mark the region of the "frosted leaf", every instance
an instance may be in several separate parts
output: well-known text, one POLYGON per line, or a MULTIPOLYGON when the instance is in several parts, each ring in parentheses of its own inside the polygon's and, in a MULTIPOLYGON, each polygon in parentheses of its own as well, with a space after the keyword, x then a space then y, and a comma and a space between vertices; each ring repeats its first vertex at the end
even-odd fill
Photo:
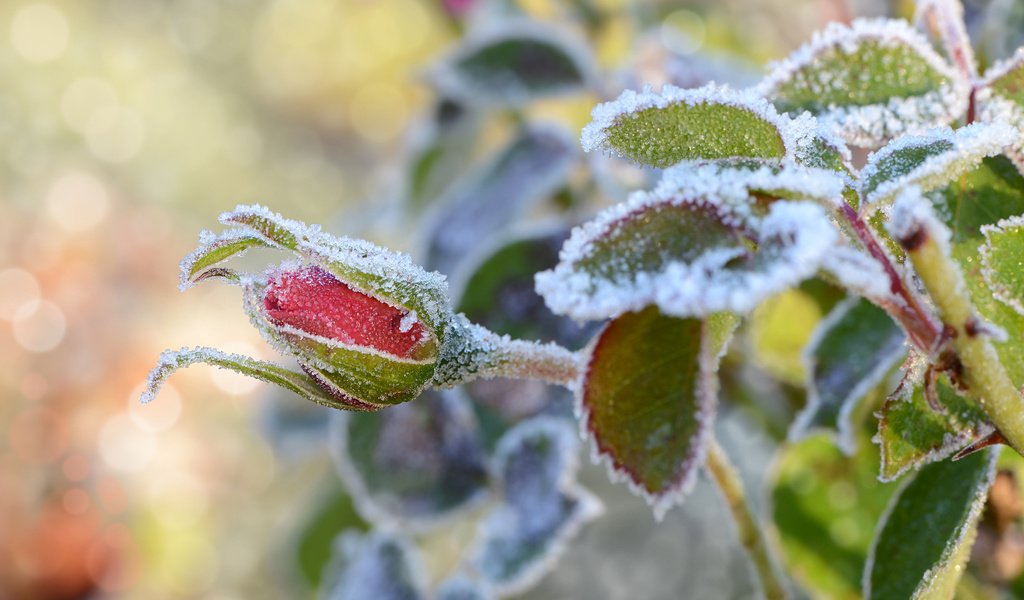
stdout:
POLYGON ((711 84, 697 89, 681 89, 671 85, 664 85, 658 94, 647 86, 640 92, 626 90, 614 101, 594 106, 591 122, 583 129, 581 141, 585 151, 602 149, 637 162, 657 167, 667 167, 686 160, 729 159, 741 158, 780 161, 796 150, 797 140, 789 119, 779 115, 771 105, 761 97, 749 91, 737 91, 724 86, 711 84))
POLYGON ((926 239, 934 240, 941 250, 948 256, 951 252, 950 243, 952 232, 939 219, 931 202, 926 198, 918 187, 910 186, 900 192, 892 206, 886 225, 888 232, 897 240, 909 240, 923 234, 926 239))
POLYGON ((608 324, 591 347, 584 384, 578 392, 581 427, 591 442, 594 460, 606 463, 611 480, 625 482, 633 492, 647 499, 659 521, 672 505, 680 503, 693 487, 698 471, 703 464, 717 404, 717 368, 719 359, 738 321, 726 312, 704 319, 667 317, 651 306, 641 312, 624 314, 608 324))
POLYGON ((822 269, 834 277, 839 285, 854 293, 877 302, 882 301, 900 302, 892 291, 890 276, 878 261, 863 251, 846 244, 836 246, 823 257, 822 269))
POLYGON ((952 597, 961 574, 965 571, 981 514, 994 476, 997 452, 989 450, 967 456, 958 461, 942 461, 925 466, 906 482, 893 498, 879 523, 863 576, 864 599, 915 598, 945 598, 952 597))
POLYGON ((565 31, 533 21, 501 19, 500 26, 474 30, 454 51, 431 70, 431 80, 444 94, 468 103, 497 106, 520 106, 536 99, 575 92, 583 88, 592 77, 593 65, 584 45, 575 43, 565 31))
POLYGON ((797 132, 794 154, 797 163, 813 168, 826 169, 841 173, 852 178, 851 152, 843 139, 837 136, 828 128, 824 126, 809 112, 804 112, 792 120, 793 127, 797 132))
POLYGON ((1020 267, 1024 261, 1024 215, 1001 220, 994 225, 984 225, 981 229, 986 241, 979 249, 983 267, 982 274, 994 297, 1013 309, 1019 314, 1024 315, 1024 270, 1020 267))
POLYGON ((948 128, 935 129, 919 136, 905 136, 887 145, 871 155, 861 174, 861 191, 867 205, 875 207, 891 202, 899 192, 912 184, 927 192, 944 187, 979 166, 984 158, 1001 154, 1020 136, 1019 132, 1007 125, 999 123, 991 124, 975 123, 954 131, 948 128))
POLYGON ((761 95, 771 99, 780 111, 796 113, 809 110, 824 125, 853 145, 871 147, 879 145, 889 138, 915 133, 934 126, 949 123, 963 114, 967 106, 969 86, 956 70, 935 52, 926 39, 904 21, 879 19, 857 19, 849 26, 833 22, 783 61, 771 65, 769 73, 757 89, 761 95))
POLYGON ((763 165, 739 165, 723 163, 694 164, 684 163, 665 170, 654 194, 664 191, 667 195, 683 189, 690 194, 708 198, 715 198, 732 205, 744 205, 752 195, 759 198, 818 201, 828 207, 841 200, 846 180, 843 175, 827 168, 808 167, 790 164, 783 167, 763 165))
POLYGON ((220 214, 219 220, 222 224, 230 226, 243 226, 254 235, 260 236, 272 246, 284 249, 295 250, 300 239, 314 237, 319 235, 319 227, 310 227, 298 221, 287 219, 263 206, 258 205, 239 205, 232 211, 220 214))
POLYGON ((363 536, 351 533, 343 534, 336 543, 339 565, 335 580, 329 587, 328 600, 426 600, 426 577, 415 549, 408 540, 380 531, 375 531, 363 536))
POLYGON ((506 229, 536 203, 547 199, 565 183, 578 154, 573 141, 563 129, 546 126, 534 126, 527 129, 480 167, 452 186, 446 197, 440 200, 438 208, 431 216, 427 225, 424 256, 427 266, 451 274, 458 273, 468 257, 474 256, 488 239, 506 229))
POLYGON ((240 355, 227 353, 211 348, 199 347, 194 349, 185 348, 175 351, 166 351, 162 353, 157 365, 149 373, 145 389, 141 397, 142 403, 148 403, 155 398, 164 381, 177 370, 199 363, 205 363, 242 374, 259 380, 274 384, 310 401, 333 408, 345 410, 376 410, 380 408, 343 395, 333 395, 321 387, 307 375, 290 370, 275 364, 240 355))
POLYGON ((790 287, 817 272, 823 257, 838 239, 837 231, 821 207, 810 203, 779 201, 772 203, 763 219, 752 215, 749 203, 732 204, 731 199, 700 195, 706 181, 691 181, 686 184, 695 194, 668 181, 653 192, 636 192, 627 203, 609 208, 592 221, 575 229, 560 253, 561 263, 554 269, 536 274, 537 289, 555 314, 566 314, 578 320, 602 320, 655 304, 668 316, 701 316, 721 311, 747 313, 766 297, 790 287))
POLYGON ((511 430, 499 441, 494 458, 494 468, 501 481, 503 500, 486 514, 479 524, 469 559, 473 569, 491 586, 496 596, 515 595, 528 589, 551 570, 567 544, 583 525, 604 512, 600 500, 575 484, 577 440, 571 426, 563 420, 539 417, 524 422, 511 430))
POLYGON ((199 246, 180 262, 180 278, 179 289, 184 291, 196 283, 211 276, 225 277, 238 282, 238 275, 224 269, 215 268, 229 259, 244 255, 250 248, 272 247, 263 236, 257 236, 246 230, 233 229, 217 234, 205 230, 200 233, 199 246))
POLYGON ((464 576, 457 575, 441 583, 438 588, 434 596, 434 600, 491 600, 495 597, 488 588, 481 582, 470 579, 464 576))
POLYGON ((821 428, 838 430, 838 445, 847 455, 855 452, 856 434, 850 417, 859 402, 874 389, 906 354, 905 333, 884 310, 861 298, 851 298, 836 306, 818 326, 804 351, 803 360, 805 366, 807 397, 806 405, 796 418, 789 432, 789 440, 794 441, 802 438, 812 431, 821 428))
POLYGON ((332 416, 330 444, 337 468, 362 517, 380 527, 418 532, 442 526, 486 498, 487 466, 477 422, 471 408, 463 397, 449 392, 427 392, 417 400, 375 413, 338 413, 332 416))
MULTIPOLYGON (((978 117, 985 122, 1002 122, 1009 123, 1020 129, 1024 129, 1024 76, 1024 48, 1019 48, 1013 56, 996 63, 987 70, 976 92, 975 98, 978 108, 978 117)), ((1020 157, 1024 149, 1024 141, 1019 133, 1013 148, 1019 169, 1021 164, 1020 157)))
POLYGON ((499 334, 506 334, 518 339, 552 341, 570 348, 580 348, 591 339, 597 328, 597 324, 580 324, 566 317, 554 315, 534 289, 534 274, 557 265, 559 250, 569 236, 570 228, 560 223, 554 226, 535 229, 502 239, 480 252, 475 263, 468 264, 468 277, 458 296, 457 310, 470 320, 499 334))
POLYGON ((945 377, 934 382, 936 407, 930 406, 924 387, 924 360, 917 358, 905 367, 903 378, 899 386, 887 399, 878 414, 878 433, 872 440, 880 446, 881 461, 879 479, 884 482, 895 480, 907 472, 926 464, 946 459, 970 444, 983 438, 994 431, 985 414, 974 402, 959 395, 949 384, 945 377))
POLYGON ((914 20, 918 27, 930 33, 932 37, 938 40, 950 61, 958 68, 965 79, 972 81, 978 77, 977 62, 965 25, 964 16, 964 7, 961 0, 917 0, 914 20))

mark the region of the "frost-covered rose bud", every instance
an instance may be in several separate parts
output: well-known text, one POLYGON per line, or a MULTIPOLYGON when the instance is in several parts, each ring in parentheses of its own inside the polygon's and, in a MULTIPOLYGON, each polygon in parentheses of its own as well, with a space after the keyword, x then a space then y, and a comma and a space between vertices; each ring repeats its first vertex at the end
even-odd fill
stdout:
POLYGON ((566 385, 576 380, 579 364, 577 355, 553 344, 544 345, 501 337, 453 312, 447 296, 447 282, 442 274, 425 271, 406 256, 365 241, 328 235, 317 227, 286 219, 260 206, 241 206, 221 216, 221 222, 232 228, 219 234, 203 232, 199 247, 181 262, 181 289, 211 278, 225 279, 242 287, 246 312, 265 339, 283 354, 293 357, 301 368, 301 373, 276 364, 206 348, 166 351, 150 374, 143 401, 152 400, 164 380, 176 370, 202 361, 278 385, 311 401, 336 408, 371 411, 415 399, 427 387, 450 387, 478 377, 509 376, 537 378, 566 385), (259 274, 238 273, 221 265, 255 247, 285 250, 297 257, 259 274))
POLYGON ((399 403, 416 398, 433 375, 439 354, 439 332, 421 321, 415 309, 401 304, 394 299, 353 288, 320 265, 290 265, 271 272, 265 284, 250 284, 247 288, 247 304, 254 321, 268 339, 284 351, 296 356, 304 370, 322 387, 341 401, 362 408, 361 404, 384 405, 399 403))

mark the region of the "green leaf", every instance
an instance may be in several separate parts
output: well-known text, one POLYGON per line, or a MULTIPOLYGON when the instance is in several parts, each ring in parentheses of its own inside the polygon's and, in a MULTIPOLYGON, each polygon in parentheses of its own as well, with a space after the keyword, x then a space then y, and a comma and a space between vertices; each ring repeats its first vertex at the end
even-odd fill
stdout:
POLYGON ((582 142, 585 150, 590 151, 600 148, 643 164, 663 168, 685 160, 740 159, 780 160, 797 147, 789 120, 782 117, 761 97, 749 92, 735 91, 712 84, 703 88, 686 90, 666 84, 658 94, 646 88, 640 93, 627 89, 617 100, 596 106, 592 113, 593 121, 583 129, 582 142))
POLYGON ((162 353, 157 365, 152 369, 147 379, 147 384, 141 398, 142 402, 146 403, 154 399, 164 381, 177 370, 199 363, 209 364, 276 385, 305 399, 328 407, 344 410, 372 411, 381 408, 376 405, 369 404, 342 394, 333 393, 322 387, 308 375, 290 370, 275 364, 240 355, 227 353, 211 348, 200 347, 192 349, 185 348, 175 351, 166 351, 162 353))
POLYGON ((563 129, 544 126, 528 128, 488 160, 486 164, 468 174, 464 179, 453 185, 427 226, 427 242, 424 254, 427 267, 458 276, 467 258, 479 252, 482 243, 510 226, 537 202, 548 198, 564 185, 577 156, 574 143, 563 129))
POLYGON ((442 92, 467 103, 503 106, 519 106, 539 98, 570 93, 581 90, 591 78, 592 65, 584 48, 570 42, 571 36, 554 28, 536 23, 516 20, 503 22, 500 29, 483 32, 467 39, 445 60, 433 70, 433 81, 442 92))
MULTIPOLYGON (((1019 128, 1024 127, 1024 50, 1018 49, 1014 55, 993 65, 989 68, 976 92, 976 100, 978 107, 978 116, 983 120, 989 122, 1007 122, 1019 128)), ((1014 149, 1019 153, 1024 149, 1024 141, 1018 139, 1014 149)))
POLYGON ((303 525, 298 539, 295 558, 302 574, 313 589, 319 587, 332 553, 333 540, 345 530, 355 530, 364 531, 368 528, 366 523, 361 519, 356 511, 350 496, 342 490, 338 489, 333 491, 316 506, 303 525))
POLYGON ((564 551, 566 544, 584 524, 596 518, 604 510, 599 500, 574 482, 576 468, 577 438, 574 428, 569 421, 538 416, 515 427, 502 438, 495 453, 495 471, 500 479, 502 500, 487 513, 479 523, 469 560, 473 568, 500 597, 519 594, 533 585, 554 568, 555 562, 564 551))
POLYGON ((815 274, 826 254, 831 251, 839 234, 820 206, 806 202, 772 201, 764 218, 753 215, 750 207, 732 197, 702 189, 700 193, 688 191, 686 178, 669 178, 652 192, 635 194, 628 204, 610 208, 586 225, 575 230, 563 249, 558 267, 536 275, 537 289, 555 314, 566 314, 578 320, 599 320, 656 304, 665 314, 682 317, 707 315, 721 310, 746 314, 766 297, 790 287, 815 274))
POLYGON ((983 267, 982 274, 994 297, 1024 316, 1024 247, 1024 215, 1001 220, 994 225, 983 226, 981 230, 985 238, 985 243, 979 250, 983 267))
POLYGON ((861 174, 862 186, 861 191, 866 203, 874 207, 890 204, 902 190, 914 184, 926 192, 945 187, 963 175, 977 168, 985 158, 1000 155, 1020 135, 1016 130, 1004 124, 975 123, 954 131, 949 129, 935 129, 922 136, 905 136, 887 145, 870 156, 861 174))
POLYGON ((377 530, 365 535, 350 533, 343 534, 338 545, 337 572, 326 596, 333 600, 426 600, 426 576, 416 549, 409 540, 394 534, 377 530))
POLYGON ((861 579, 875 525, 897 487, 878 482, 878 456, 868 444, 861 444, 859 452, 852 456, 844 456, 833 442, 825 436, 816 435, 781 448, 771 476, 771 497, 772 517, 779 534, 783 561, 787 571, 814 597, 835 600, 860 600, 861 579))
POLYGON ((790 432, 790 440, 800 439, 813 429, 824 428, 838 430, 838 444, 844 452, 853 453, 856 436, 850 421, 852 411, 859 401, 881 383, 883 379, 906 354, 905 334, 884 310, 863 299, 853 297, 837 306, 819 325, 807 347, 804 356, 807 396, 807 405, 797 417, 790 432))
POLYGON ((859 146, 876 146, 888 139, 950 122, 962 115, 967 105, 969 86, 952 67, 938 55, 923 36, 903 20, 858 19, 849 26, 833 22, 785 60, 775 65, 759 87, 761 96, 771 99, 780 111, 798 114, 808 110, 827 127, 851 144, 859 146))
POLYGON ((416 401, 374 413, 338 413, 332 422, 331 446, 340 475, 363 517, 381 527, 398 525, 405 531, 421 531, 441 525, 486 497, 487 464, 476 421, 471 408, 461 396, 448 392, 428 392, 416 401))
POLYGON ((593 346, 581 392, 583 419, 597 452, 609 466, 613 474, 627 482, 632 490, 646 498, 659 518, 691 489, 702 462, 717 400, 717 361, 738 321, 726 312, 704 320, 668 317, 651 307, 639 312, 622 315, 607 325, 593 346))
POLYGON ((935 382, 938 411, 929 406, 925 396, 921 365, 907 371, 898 389, 887 398, 879 414, 878 435, 873 439, 880 447, 881 456, 880 481, 893 481, 908 471, 929 463, 945 459, 993 431, 984 412, 973 402, 959 395, 944 378, 935 382))
POLYGON ((515 238, 499 245, 492 252, 485 254, 466 281, 457 309, 473 322, 481 325, 500 335, 509 335, 513 338, 555 342, 570 348, 579 348, 589 340, 596 331, 596 324, 581 325, 568 318, 554 315, 545 305, 542 297, 534 289, 534 273, 554 267, 558 261, 558 252, 570 233, 566 228, 559 227, 553 230, 515 238))
POLYGON ((977 526, 995 471, 996 452, 988 450, 970 455, 958 461, 946 461, 929 464, 915 474, 893 499, 878 527, 869 560, 864 573, 864 597, 868 599, 913 598, 950 598, 969 557, 977 526))
POLYGON ((262 247, 266 248, 271 246, 264 237, 255 235, 243 230, 227 230, 218 235, 205 231, 200 234, 200 246, 182 260, 180 266, 180 289, 184 290, 196 283, 212 275, 231 276, 231 272, 223 269, 213 269, 218 265, 230 259, 245 254, 249 249, 262 247))

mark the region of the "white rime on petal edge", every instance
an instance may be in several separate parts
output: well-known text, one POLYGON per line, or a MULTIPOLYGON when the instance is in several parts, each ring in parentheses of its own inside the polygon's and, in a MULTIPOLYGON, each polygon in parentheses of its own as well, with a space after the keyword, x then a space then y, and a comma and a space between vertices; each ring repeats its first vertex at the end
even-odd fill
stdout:
POLYGON ((777 88, 793 79, 797 73, 814 65, 820 55, 835 48, 846 54, 854 54, 863 40, 874 40, 886 47, 901 45, 909 47, 933 69, 949 80, 950 84, 921 96, 904 98, 892 97, 886 103, 860 106, 830 106, 826 112, 816 115, 820 122, 851 144, 864 147, 872 147, 881 144, 885 139, 917 132, 936 125, 948 123, 966 110, 970 88, 969 83, 937 53, 921 33, 902 20, 876 19, 855 19, 850 26, 834 22, 814 34, 811 40, 785 59, 769 65, 769 73, 757 88, 759 94, 764 97, 773 97, 777 88))
MULTIPOLYGON (((990 254, 992 250, 992 241, 991 236, 995 234, 1008 234, 1010 229, 1019 229, 1024 228, 1024 214, 1004 219, 993 225, 983 225, 980 230, 986 241, 979 247, 979 251, 982 268, 982 277, 995 298, 1011 308, 1020 315, 1024 315, 1024 304, 1006 286, 999 282, 999 278, 994 272, 990 262, 990 254)), ((1002 336, 1007 336, 1005 331, 1002 336)))
POLYGON ((866 195, 865 204, 877 205, 893 199, 898 193, 909 185, 917 185, 926 192, 954 180, 979 164, 983 158, 1000 154, 1021 137, 1020 132, 1004 122, 970 124, 955 131, 947 127, 934 128, 918 136, 905 136, 887 145, 871 155, 861 174, 861 181, 868 181, 877 175, 880 168, 884 166, 889 167, 890 157, 895 153, 909 148, 922 147, 942 141, 947 141, 952 144, 951 148, 927 159, 924 163, 914 168, 909 172, 894 179, 884 181, 866 195))
MULTIPOLYGON (((814 274, 839 237, 837 231, 820 206, 805 202, 777 201, 771 205, 768 215, 762 219, 743 218, 750 208, 744 204, 733 206, 718 205, 724 223, 735 227, 754 226, 762 243, 758 255, 770 244, 772 255, 766 264, 747 269, 726 270, 726 264, 743 253, 739 248, 709 250, 690 263, 671 261, 659 272, 637 272, 630 278, 612 280, 596 277, 577 269, 574 264, 589 255, 597 239, 613 232, 622 218, 659 204, 708 204, 704 199, 672 192, 671 187, 660 186, 652 193, 641 192, 633 194, 628 202, 610 208, 585 225, 575 228, 560 252, 560 262, 554 269, 541 272, 535 276, 536 289, 554 313, 567 315, 580 321, 610 318, 654 304, 666 314, 679 317, 704 316, 722 310, 746 315, 765 298, 784 290, 814 274)), ((689 181, 688 186, 702 184, 689 181)))
MULTIPOLYGON (((976 525, 988 498, 988 491, 995 477, 998 453, 991 451, 987 471, 972 500, 965 518, 959 525, 952 539, 948 542, 936 564, 926 571, 914 592, 912 599, 927 598, 927 592, 938 572, 949 566, 949 561, 954 558, 961 545, 969 542, 968 538, 974 534, 976 525)), ((906 488, 911 484, 914 478, 910 476, 902 482, 879 519, 875 535, 868 553, 862 577, 863 598, 871 598, 871 576, 876 558, 876 551, 879 538, 878 532, 883 530, 906 488)))
MULTIPOLYGON (((793 421, 787 436, 790 442, 797 442, 811 434, 814 419, 821 406, 820 394, 814 376, 817 363, 815 353, 827 334, 857 305, 860 299, 856 297, 850 297, 839 304, 818 324, 800 356, 805 372, 806 404, 793 421)), ((856 437, 851 419, 852 413, 858 401, 883 380, 896 361, 905 354, 906 348, 901 346, 888 355, 877 358, 874 368, 855 385, 843 398, 837 418, 837 446, 847 455, 852 455, 856 449, 856 437)))
MULTIPOLYGON (((747 110, 759 118, 775 126, 783 142, 788 157, 792 157, 797 150, 799 140, 808 134, 800 127, 794 126, 793 121, 784 115, 780 115, 773 105, 762 96, 752 90, 734 90, 728 86, 711 83, 699 88, 685 89, 668 84, 663 85, 660 92, 654 92, 650 85, 646 85, 641 91, 625 90, 616 100, 599 104, 592 109, 591 122, 582 129, 581 144, 586 152, 602 149, 615 153, 614 149, 607 146, 608 130, 614 126, 620 117, 650 108, 665 108, 672 105, 681 104, 688 106, 707 104, 729 106, 747 110)), ((804 121, 800 125, 810 127, 811 123, 804 121)))

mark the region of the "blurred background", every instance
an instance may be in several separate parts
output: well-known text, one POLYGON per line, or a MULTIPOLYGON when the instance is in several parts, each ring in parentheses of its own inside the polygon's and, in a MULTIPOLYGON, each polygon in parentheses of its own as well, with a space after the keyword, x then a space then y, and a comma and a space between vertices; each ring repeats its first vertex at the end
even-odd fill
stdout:
MULTIPOLYGON (((137 399, 147 372, 162 349, 203 344, 266 359, 275 359, 241 312, 238 289, 213 285, 177 293, 178 261, 193 248, 200 229, 216 227, 216 215, 241 203, 259 202, 292 218, 415 253, 417 218, 403 211, 400 177, 418 122, 433 109, 428 67, 459 39, 480 0, 6 0, 0 4, 0 425, 0 599, 143 598, 313 598, 333 535, 346 524, 359 524, 325 450, 326 411, 225 372, 198 366, 173 377, 155 403, 142 407, 137 399)), ((659 66, 666 51, 681 62, 695 86, 720 69, 747 83, 768 59, 780 58, 829 20, 906 12, 909 7, 871 1, 811 0, 708 1, 520 0, 512 8, 540 20, 569 24, 597 14, 581 34, 592 47, 605 88, 546 101, 529 109, 578 133, 593 104, 630 82, 674 80, 659 66)), ((683 563, 683 534, 656 534, 648 508, 597 473, 583 476, 613 509, 640 522, 636 543, 656 549, 667 572, 683 563)), ((621 525, 581 535, 574 564, 558 574, 536 598, 574 597, 596 564, 584 548, 626 535, 621 525)), ((694 577, 727 598, 750 592, 739 556, 726 549, 730 561, 694 577)), ((702 486, 688 504, 669 515, 669 531, 697 534, 718 498, 702 486)), ((744 435, 741 423, 734 439, 771 450, 771 435, 744 435)), ((478 148, 493 147, 505 132, 498 126, 483 131, 478 148)), ((654 566, 635 577, 665 576, 654 566)), ((747 469, 756 480, 767 459, 747 469)))

